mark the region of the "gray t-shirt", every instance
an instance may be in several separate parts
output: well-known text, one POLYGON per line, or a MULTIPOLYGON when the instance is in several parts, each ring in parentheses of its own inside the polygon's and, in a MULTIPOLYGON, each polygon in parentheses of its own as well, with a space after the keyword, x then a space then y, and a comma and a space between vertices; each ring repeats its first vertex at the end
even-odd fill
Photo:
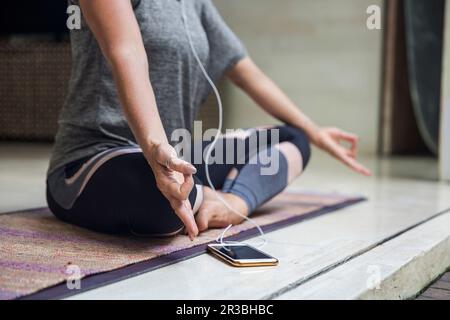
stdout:
MULTIPOLYGON (((73 161, 96 154, 112 148, 128 146, 137 147, 136 140, 126 121, 118 96, 111 69, 104 57, 92 32, 83 19, 81 30, 71 31, 73 66, 68 97, 59 119, 59 127, 48 171, 49 175, 73 161)), ((210 89, 191 51, 182 20, 180 0, 130 0, 133 4, 136 17, 140 27, 149 62, 150 79, 155 93, 158 108, 168 139, 174 129, 183 128, 190 130, 197 115, 198 108, 210 93, 210 89)), ((182 0, 186 9, 187 18, 194 45, 210 76, 216 82, 223 76, 224 72, 246 56, 246 51, 243 45, 222 19, 211 0, 182 0)), ((69 0, 70 4, 78 5, 78 0, 69 0)))

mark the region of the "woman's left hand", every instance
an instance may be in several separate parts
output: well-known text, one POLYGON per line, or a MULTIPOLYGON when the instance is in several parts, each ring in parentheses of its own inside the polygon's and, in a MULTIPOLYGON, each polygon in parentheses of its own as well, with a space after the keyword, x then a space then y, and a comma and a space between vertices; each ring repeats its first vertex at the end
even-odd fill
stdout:
POLYGON ((315 145, 332 155, 334 157, 342 162, 350 168, 355 171, 366 176, 371 176, 372 172, 357 161, 358 146, 359 138, 357 135, 345 132, 343 130, 336 128, 320 128, 312 140, 315 145), (343 142, 349 142, 349 148, 341 144, 343 142))

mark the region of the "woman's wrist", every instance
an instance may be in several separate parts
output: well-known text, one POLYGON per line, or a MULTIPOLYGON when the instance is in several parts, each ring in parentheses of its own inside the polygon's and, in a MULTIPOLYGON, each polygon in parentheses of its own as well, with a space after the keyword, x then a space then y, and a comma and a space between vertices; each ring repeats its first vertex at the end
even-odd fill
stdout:
POLYGON ((168 143, 167 141, 163 141, 159 139, 152 139, 148 138, 150 139, 145 139, 145 141, 141 146, 141 148, 148 161, 151 161, 154 157, 159 148, 163 145, 168 143))
POLYGON ((308 135, 310 139, 311 143, 318 147, 320 147, 320 137, 321 127, 317 126, 315 126, 315 127, 311 129, 311 133, 308 135))
POLYGON ((308 118, 306 119, 305 119, 300 123, 296 125, 296 126, 304 131, 310 140, 312 144, 318 146, 319 142, 319 136, 321 129, 321 127, 316 124, 311 120, 308 118))

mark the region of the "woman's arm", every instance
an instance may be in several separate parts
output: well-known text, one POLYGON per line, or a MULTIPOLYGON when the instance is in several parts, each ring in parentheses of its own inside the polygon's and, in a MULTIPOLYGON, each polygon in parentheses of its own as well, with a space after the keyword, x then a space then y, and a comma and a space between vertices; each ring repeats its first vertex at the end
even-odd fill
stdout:
POLYGON ((371 175, 370 171, 356 161, 358 146, 358 136, 348 133, 336 128, 322 128, 318 126, 301 111, 272 80, 261 71, 250 58, 245 58, 229 71, 228 76, 236 85, 242 89, 263 109, 271 115, 285 123, 304 130, 313 144, 324 150, 341 161, 352 169, 364 175, 371 175), (348 141, 352 146, 348 149, 341 145, 340 141, 348 141))
POLYGON ((170 202, 174 210, 184 223, 191 238, 199 233, 187 198, 193 186, 192 174, 196 171, 192 165, 177 158, 175 150, 169 145, 158 111, 155 97, 149 75, 148 59, 143 43, 139 27, 130 1, 116 0, 80 0, 81 9, 88 24, 95 36, 105 57, 111 66, 119 96, 127 120, 155 175, 159 188, 170 202), (170 171, 166 166, 170 165, 170 171))

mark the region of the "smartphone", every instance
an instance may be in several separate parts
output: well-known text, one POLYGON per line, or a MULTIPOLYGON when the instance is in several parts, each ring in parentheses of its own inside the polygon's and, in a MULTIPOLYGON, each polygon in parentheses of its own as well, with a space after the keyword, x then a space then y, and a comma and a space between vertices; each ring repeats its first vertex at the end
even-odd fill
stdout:
POLYGON ((278 259, 275 258, 249 245, 245 244, 238 244, 208 244, 208 251, 220 259, 236 267, 247 267, 270 266, 274 266, 278 264, 278 259))

